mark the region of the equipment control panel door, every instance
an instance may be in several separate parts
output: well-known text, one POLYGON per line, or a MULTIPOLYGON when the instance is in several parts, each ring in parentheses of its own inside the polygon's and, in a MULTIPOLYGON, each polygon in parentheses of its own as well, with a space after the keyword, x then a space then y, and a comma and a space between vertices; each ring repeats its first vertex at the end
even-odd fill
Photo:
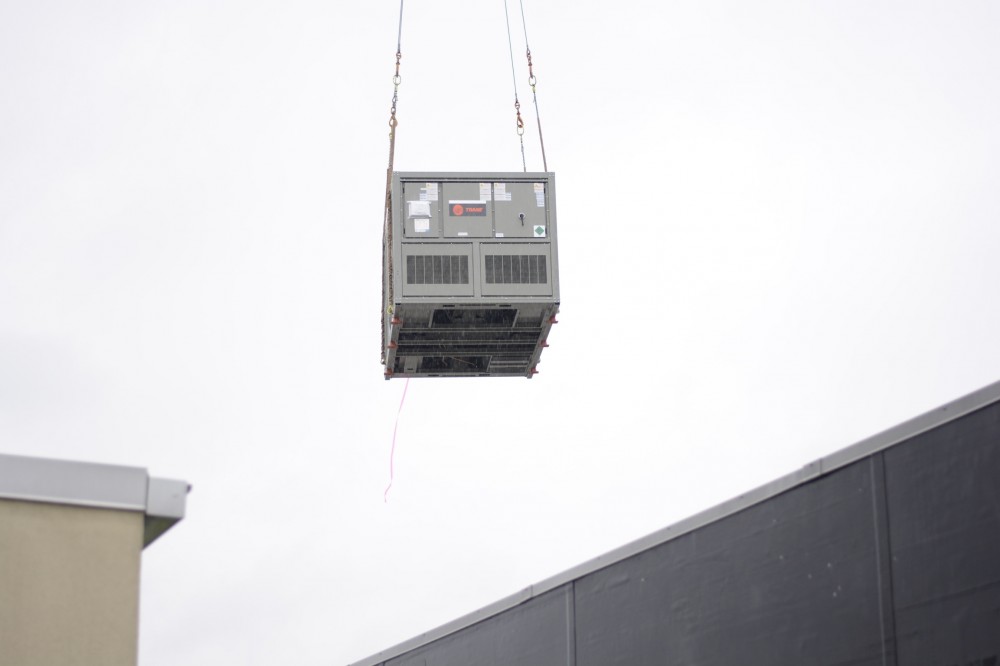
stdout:
POLYGON ((492 236, 493 206, 490 183, 472 182, 443 182, 442 186, 443 226, 445 238, 474 237, 484 238, 492 236))
POLYGON ((547 238, 547 194, 544 182, 508 182, 506 183, 493 183, 493 197, 495 208, 495 237, 500 238, 514 237, 521 238, 547 238))
POLYGON ((435 182, 403 182, 403 211, 404 228, 403 233, 407 238, 438 238, 440 234, 440 221, 441 217, 440 202, 440 184, 435 182))

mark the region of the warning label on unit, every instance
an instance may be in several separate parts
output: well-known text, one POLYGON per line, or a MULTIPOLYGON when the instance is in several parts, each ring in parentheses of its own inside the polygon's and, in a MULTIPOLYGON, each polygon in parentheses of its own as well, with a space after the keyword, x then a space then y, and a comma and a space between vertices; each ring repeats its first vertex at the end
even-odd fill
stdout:
POLYGON ((451 200, 449 203, 449 215, 457 217, 486 216, 486 201, 459 201, 451 200))
POLYGON ((533 187, 536 199, 536 203, 537 207, 544 207, 545 203, 545 192, 544 183, 534 183, 533 187))
POLYGON ((511 201, 512 199, 511 193, 506 190, 506 183, 493 183, 493 196, 495 201, 511 201))
POLYGON ((420 188, 419 199, 423 201, 438 201, 438 183, 426 183, 425 186, 420 188))

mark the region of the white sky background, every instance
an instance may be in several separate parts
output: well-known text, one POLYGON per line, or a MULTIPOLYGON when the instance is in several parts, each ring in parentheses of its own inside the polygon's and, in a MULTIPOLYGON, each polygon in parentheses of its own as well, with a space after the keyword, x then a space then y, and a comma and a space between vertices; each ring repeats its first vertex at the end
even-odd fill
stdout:
MULTIPOLYGON (((379 362, 380 242, 398 2, 3 2, 0 6, 0 449, 9 453, 144 466, 154 475, 193 482, 186 519, 144 553, 140 652, 142 666, 242 664, 345 664, 391 646, 1000 378, 1000 156, 1000 6, 993 2, 638 2, 525 1, 550 171, 557 173, 562 311, 535 379, 413 380, 400 417, 393 488, 383 504, 393 427, 404 381, 384 382, 379 362)), ((410 1, 405 8, 396 167, 400 170, 521 170, 502 2, 410 1)), ((542 169, 516 2, 510 5, 529 169, 542 169)))

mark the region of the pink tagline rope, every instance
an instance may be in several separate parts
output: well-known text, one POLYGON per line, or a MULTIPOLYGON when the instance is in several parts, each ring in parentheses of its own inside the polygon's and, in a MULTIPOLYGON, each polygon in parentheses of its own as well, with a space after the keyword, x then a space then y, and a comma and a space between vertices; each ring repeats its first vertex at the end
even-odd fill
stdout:
POLYGON ((384 502, 387 502, 387 495, 392 486, 394 477, 394 456, 396 441, 396 435, 398 427, 399 417, 405 401, 406 393, 408 388, 409 378, 407 377, 404 384, 404 388, 398 410, 394 427, 390 457, 390 478, 389 483, 384 492, 384 502))

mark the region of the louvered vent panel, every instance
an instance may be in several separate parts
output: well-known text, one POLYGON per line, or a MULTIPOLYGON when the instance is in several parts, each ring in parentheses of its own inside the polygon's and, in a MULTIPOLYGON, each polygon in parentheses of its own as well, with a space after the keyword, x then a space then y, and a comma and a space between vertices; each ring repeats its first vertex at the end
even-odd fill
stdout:
POLYGON ((406 259, 406 280, 408 284, 469 284, 469 261, 467 256, 439 255, 408 255, 406 259))
POLYGON ((484 277, 487 284, 544 284, 548 282, 546 262, 546 255, 488 255, 484 256, 485 264, 485 273, 484 277))

